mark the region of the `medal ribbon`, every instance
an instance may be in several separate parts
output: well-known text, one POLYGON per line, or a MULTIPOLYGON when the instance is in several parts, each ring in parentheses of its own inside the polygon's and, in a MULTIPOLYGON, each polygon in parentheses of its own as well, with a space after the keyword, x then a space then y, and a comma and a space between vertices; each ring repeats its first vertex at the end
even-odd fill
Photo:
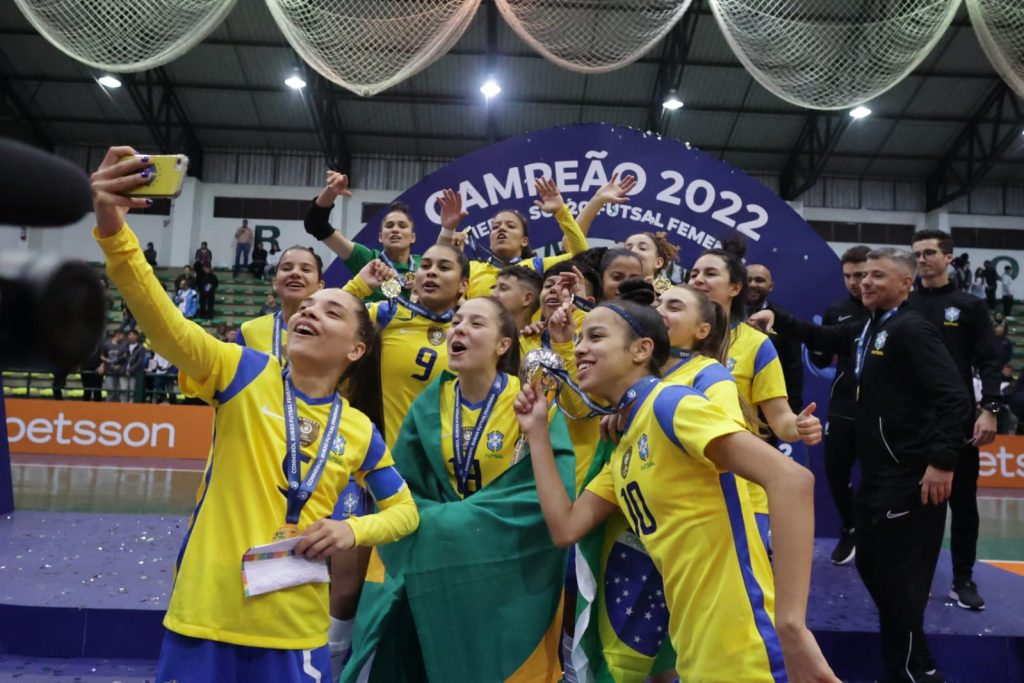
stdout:
POLYGON ((662 375, 667 377, 685 365, 694 358, 696 352, 675 347, 670 348, 670 356, 681 360, 673 366, 666 372, 662 375))
POLYGON ((282 339, 284 326, 281 311, 279 310, 274 315, 273 325, 272 350, 273 356, 278 360, 279 364, 284 365, 284 360, 282 354, 282 339))
POLYGON ((298 413, 295 396, 295 389, 288 370, 283 371, 284 387, 284 408, 287 454, 287 473, 288 484, 286 522, 290 524, 297 524, 302 510, 316 488, 322 475, 340 423, 342 403, 339 393, 335 392, 327 423, 322 435, 318 453, 303 480, 301 473, 301 461, 298 413))
POLYGON ((485 246, 475 236, 471 229, 467 234, 467 241, 474 252, 478 257, 482 255, 485 258, 479 259, 487 262, 500 269, 508 266, 515 265, 524 260, 520 257, 516 257, 507 261, 504 261, 496 256, 489 248, 485 246))
POLYGON ((471 432, 468 442, 464 443, 462 435, 462 396, 459 382, 456 381, 454 390, 453 441, 454 466, 456 478, 461 492, 468 493, 466 488, 472 464, 475 460, 475 453, 481 437, 492 414, 497 400, 501 392, 503 374, 499 373, 488 392, 476 423, 471 432))
POLYGON ((397 296, 394 300, 415 314, 422 316, 433 322, 444 324, 450 323, 454 316, 454 309, 448 309, 445 313, 441 314, 434 313, 417 302, 413 302, 402 296, 397 296))
POLYGON ((564 369, 544 369, 547 373, 556 377, 560 382, 578 395, 583 402, 591 411, 588 415, 581 417, 571 415, 562 405, 560 399, 560 389, 555 398, 555 403, 564 414, 571 419, 588 419, 600 415, 610 415, 618 412, 632 403, 647 386, 658 381, 658 377, 648 376, 638 381, 624 394, 616 405, 610 407, 601 405, 592 400, 571 378, 568 371, 564 369))
POLYGON ((894 308, 881 316, 878 320, 872 333, 871 329, 875 320, 869 318, 856 344, 855 373, 855 377, 859 386, 861 376, 866 358, 868 344, 885 322, 897 312, 899 308, 894 308))
MULTIPOLYGON (((398 268, 382 249, 380 253, 381 260, 390 268, 400 275, 398 268)), ((415 266, 411 253, 409 259, 406 265, 406 271, 411 271, 415 270, 415 266)))

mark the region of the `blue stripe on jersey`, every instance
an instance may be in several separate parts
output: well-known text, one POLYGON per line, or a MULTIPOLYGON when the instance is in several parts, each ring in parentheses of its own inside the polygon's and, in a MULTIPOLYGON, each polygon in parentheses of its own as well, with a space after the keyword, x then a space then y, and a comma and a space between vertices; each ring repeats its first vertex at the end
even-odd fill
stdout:
POLYGON ((716 363, 708 366, 699 371, 695 376, 693 386, 695 390, 706 393, 707 389, 720 382, 727 381, 735 382, 734 378, 724 366, 716 363))
POLYGON ((386 444, 375 426, 372 428, 371 439, 362 463, 359 468, 360 471, 368 472, 374 469, 381 459, 386 451, 386 444))
POLYGON ((544 270, 543 256, 535 256, 533 262, 534 270, 539 274, 543 274, 544 270))
POLYGON ((725 472, 720 475, 720 483, 727 509, 734 543, 746 592, 752 608, 756 627, 764 642, 773 678, 776 683, 784 683, 788 681, 780 642, 771 618, 765 608, 763 591, 753 571, 741 505, 734 473, 725 472))
POLYGON ((236 344, 243 347, 247 346, 244 337, 241 326, 239 326, 236 335, 236 344))
POLYGON ((392 300, 388 300, 380 303, 377 308, 376 321, 378 328, 382 330, 390 324, 398 309, 398 305, 396 301, 392 300))
POLYGON ((773 344, 770 339, 765 339, 759 348, 755 357, 754 364, 754 376, 759 373, 772 361, 778 358, 777 352, 773 344))
POLYGON ((185 535, 176 560, 176 573, 180 570, 181 564, 192 532, 198 520, 198 516, 206 496, 209 490, 215 456, 214 456, 217 437, 215 426, 213 433, 210 460, 204 475, 204 482, 203 493, 194 510, 189 527, 185 535))
POLYGON ((380 501, 384 500, 394 495, 400 491, 405 484, 404 480, 398 472, 392 467, 387 467, 370 472, 365 479, 366 486, 375 500, 380 501))
POLYGON ((674 420, 676 410, 680 402, 687 396, 695 395, 707 400, 703 395, 693 388, 683 385, 669 385, 655 398, 653 408, 654 414, 659 425, 666 436, 678 447, 685 452, 687 452, 675 433, 674 420))
POLYGON ((253 381, 263 371, 269 360, 269 356, 263 353, 258 352, 248 347, 244 348, 234 376, 226 389, 215 393, 215 398, 220 405, 229 401, 253 381))
POLYGON ((344 487, 339 496, 331 516, 331 520, 344 520, 349 518, 365 516, 371 508, 372 503, 369 499, 367 493, 357 482, 354 478, 350 477, 348 484, 344 487))
POLYGON ((622 433, 628 430, 632 422, 641 406, 655 387, 659 386, 662 382, 650 382, 639 394, 631 406, 630 411, 624 424, 621 428, 622 433))

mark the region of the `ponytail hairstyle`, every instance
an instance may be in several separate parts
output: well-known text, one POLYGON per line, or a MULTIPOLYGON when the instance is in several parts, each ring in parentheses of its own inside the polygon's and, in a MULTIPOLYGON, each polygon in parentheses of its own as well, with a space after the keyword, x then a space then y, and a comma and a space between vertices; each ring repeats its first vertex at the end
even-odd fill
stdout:
POLYGON ((357 336, 365 345, 365 352, 358 360, 349 365, 339 381, 339 388, 352 406, 366 415, 381 434, 385 433, 382 389, 381 380, 381 346, 379 333, 366 308, 361 304, 355 308, 358 326, 357 336))
POLYGON ((652 306, 655 300, 655 292, 652 285, 639 278, 630 278, 619 284, 620 298, 613 301, 602 302, 597 306, 611 309, 626 322, 626 334, 629 341, 644 338, 650 338, 655 346, 647 365, 648 372, 656 377, 661 377, 661 368, 669 358, 671 348, 668 331, 661 316, 652 306))
POLYGON ((499 329, 499 334, 503 337, 509 338, 511 342, 509 349, 498 358, 497 367, 498 371, 509 375, 518 376, 520 368, 519 332, 515 322, 508 310, 496 299, 490 296, 481 296, 473 298, 485 300, 491 304, 497 318, 499 329))
POLYGON ((729 284, 741 284, 741 289, 732 300, 729 312, 731 320, 740 321, 745 318, 748 287, 748 277, 743 261, 746 249, 746 243, 741 238, 730 238, 722 242, 722 247, 707 250, 701 255, 711 255, 720 258, 724 263, 729 276, 729 284))
POLYGON ((657 271, 655 275, 671 273, 680 251, 679 247, 668 240, 666 231, 660 231, 658 232, 645 232, 641 233, 652 239, 659 257, 663 260, 663 267, 657 271))
POLYGON ((687 284, 676 285, 690 293, 697 299, 700 322, 710 324, 711 332, 703 339, 695 340, 693 351, 717 361, 723 365, 727 365, 728 351, 730 343, 730 330, 729 317, 721 305, 710 299, 707 294, 687 284))

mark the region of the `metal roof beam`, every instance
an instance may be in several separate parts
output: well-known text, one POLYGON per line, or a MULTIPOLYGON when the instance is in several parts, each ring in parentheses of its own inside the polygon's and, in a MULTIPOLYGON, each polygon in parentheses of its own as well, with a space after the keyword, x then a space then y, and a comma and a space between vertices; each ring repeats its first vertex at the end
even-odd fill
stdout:
POLYGON ((664 42, 661 57, 658 64, 658 70, 652 92, 647 118, 646 129, 655 133, 661 133, 668 114, 671 114, 661 106, 669 91, 679 88, 700 15, 701 0, 693 0, 692 4, 668 34, 664 42))
POLYGON ((337 98, 333 97, 334 86, 307 65, 305 69, 305 78, 307 85, 302 92, 314 124, 314 128, 329 169, 349 175, 350 183, 355 182, 351 175, 352 167, 352 156, 339 108, 337 98))
POLYGON ((139 74, 124 75, 125 86, 161 154, 170 154, 184 151, 189 157, 189 174, 201 179, 203 163, 203 150, 190 120, 165 70, 161 67, 139 74))
POLYGON ((53 151, 54 145, 52 140, 40 122, 38 117, 34 115, 30 107, 14 86, 10 79, 5 76, 0 76, 0 97, 10 108, 14 114, 14 126, 4 125, 4 133, 23 140, 27 137, 26 141, 49 151, 53 151))
POLYGON ((804 126, 782 169, 780 177, 780 196, 786 200, 794 200, 815 184, 822 173, 839 140, 849 125, 851 118, 846 112, 833 113, 825 112, 813 112, 807 116, 804 126))
POLYGON ((971 192, 1011 146, 1020 139, 1024 118, 1024 110, 1020 99, 1006 83, 1000 79, 981 103, 927 180, 926 197, 926 210, 937 209, 962 196, 971 192))

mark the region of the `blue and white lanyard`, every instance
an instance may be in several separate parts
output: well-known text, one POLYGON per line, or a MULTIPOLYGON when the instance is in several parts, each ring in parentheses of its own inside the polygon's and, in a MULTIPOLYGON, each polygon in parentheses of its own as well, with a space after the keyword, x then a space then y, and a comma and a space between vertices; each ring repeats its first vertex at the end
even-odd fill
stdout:
POLYGON ((277 311, 274 315, 273 324, 272 351, 273 356, 277 359, 279 363, 283 365, 284 361, 282 353, 282 347, 283 323, 281 311, 277 311))
POLYGON ((440 323, 450 323, 454 316, 454 309, 448 309, 445 313, 441 314, 434 313, 417 302, 413 302, 402 296, 398 296, 393 300, 403 306, 415 314, 422 316, 433 322, 440 323))
POLYGON ((297 524, 302 510, 316 488, 322 475, 339 426, 342 410, 342 402, 339 394, 335 392, 326 427, 323 433, 317 455, 303 480, 301 474, 301 460, 298 412, 295 397, 295 389, 290 376, 290 372, 286 369, 283 373, 284 387, 284 403, 287 455, 287 476, 288 482, 286 523, 297 524))
POLYGON ((455 382, 454 390, 453 431, 452 437, 453 441, 454 467, 456 477, 460 491, 467 492, 467 483, 480 439, 493 412, 497 400, 502 391, 503 383, 503 375, 499 373, 489 390, 477 420, 470 434, 468 441, 464 442, 462 424, 462 397, 459 381, 455 382))
POLYGON ((601 415, 609 415, 619 412, 635 401, 637 397, 651 385, 658 381, 657 377, 649 376, 642 379, 637 382, 625 392, 616 405, 612 406, 602 406, 591 399, 571 378, 567 370, 562 369, 558 370, 548 370, 580 397, 582 401, 591 411, 588 415, 581 417, 576 417, 569 414, 561 404, 560 396, 556 395, 555 401, 561 411, 572 419, 589 419, 601 415))
MULTIPOLYGON (((860 380, 868 351, 869 333, 875 320, 869 318, 856 344, 855 373, 855 377, 859 385, 860 380)), ((900 309, 894 308, 884 314, 878 319, 874 334, 869 335, 872 339, 875 336, 883 324, 900 309)))
POLYGON ((515 265, 524 260, 520 257, 516 257, 507 261, 498 258, 489 248, 485 246, 477 239, 472 231, 467 233, 467 240, 474 252, 478 257, 482 255, 485 258, 479 259, 487 262, 500 269, 509 266, 515 265))

